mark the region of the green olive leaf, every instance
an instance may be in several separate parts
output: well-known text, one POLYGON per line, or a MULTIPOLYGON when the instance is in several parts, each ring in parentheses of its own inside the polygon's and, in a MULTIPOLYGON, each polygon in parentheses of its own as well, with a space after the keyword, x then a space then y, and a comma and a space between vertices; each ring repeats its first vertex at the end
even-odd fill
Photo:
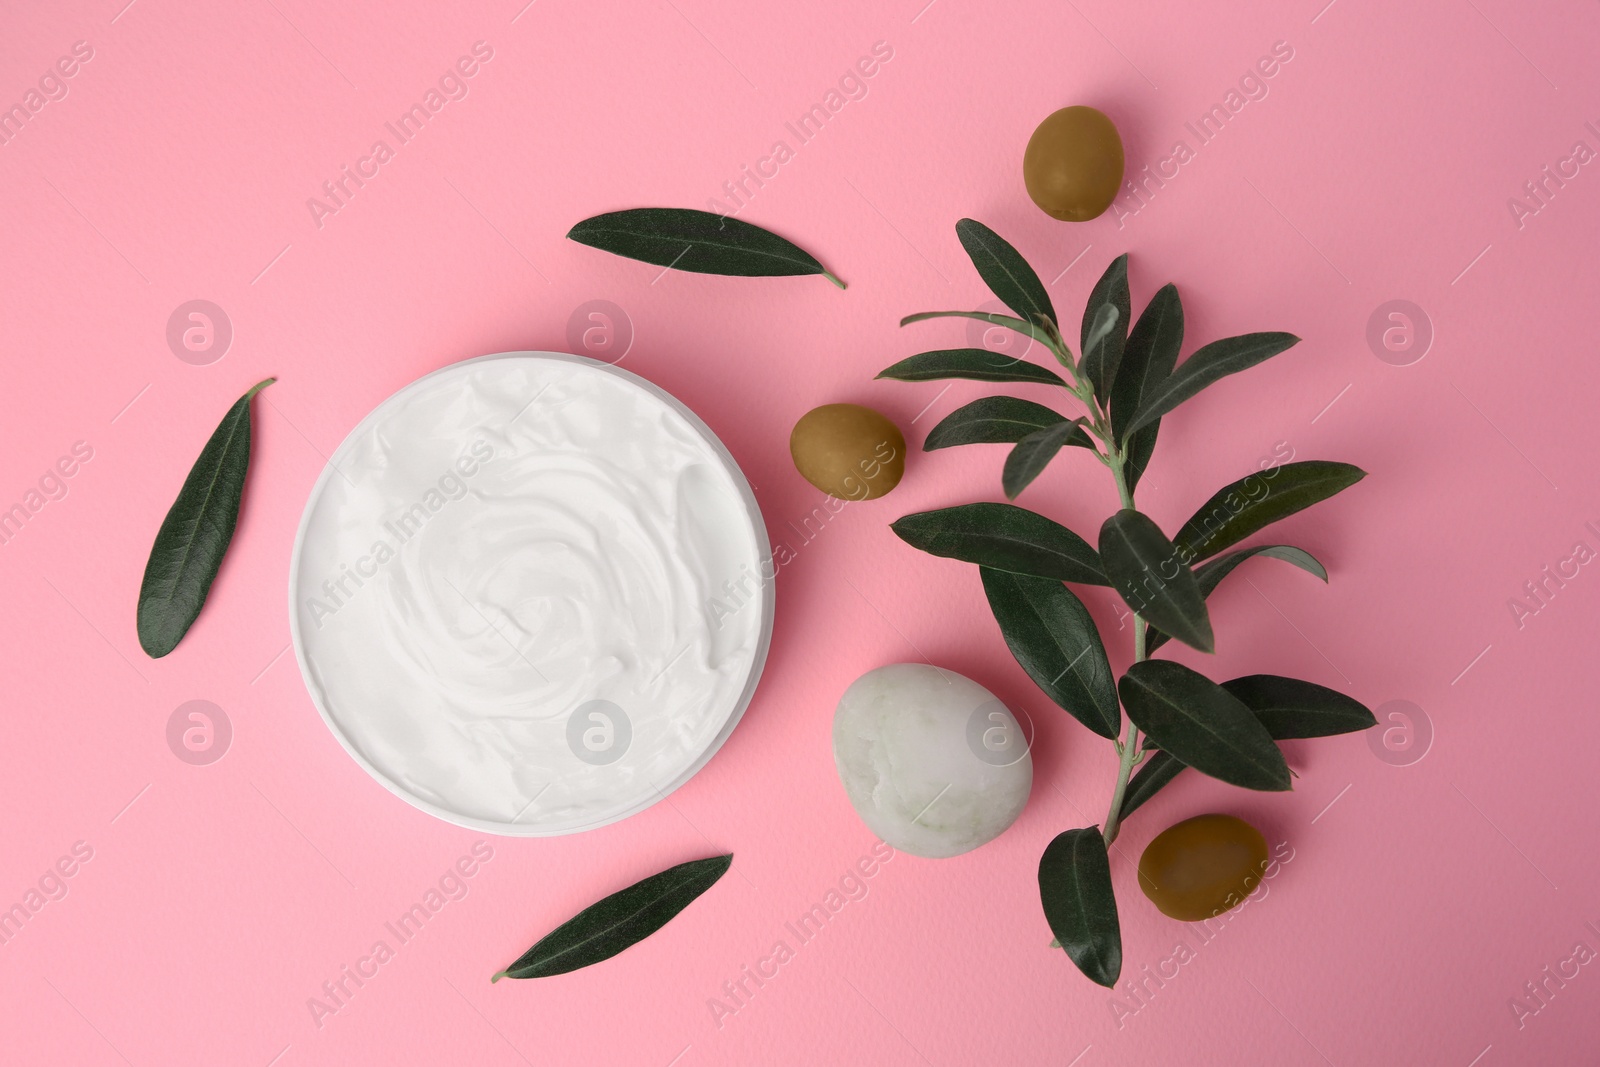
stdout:
POLYGON ((1272 736, 1250 708, 1227 690, 1182 664, 1165 660, 1147 660, 1134 663, 1118 684, 1118 692, 1130 719, 1160 750, 1210 776, 1244 788, 1281 792, 1291 788, 1290 771, 1272 736))
MULTIPOLYGON (((1274 740, 1305 739, 1361 731, 1377 724, 1372 712, 1358 702, 1331 689, 1296 679, 1270 675, 1252 675, 1222 683, 1222 687, 1247 706, 1274 740)), ((1184 769, 1185 765, 1168 752, 1154 751, 1129 783, 1120 812, 1123 819, 1154 795, 1184 769)))
POLYGON ((199 615, 234 535, 250 460, 252 429, 250 402, 255 394, 277 380, 271 377, 254 386, 231 406, 203 448, 157 532, 144 572, 137 607, 137 632, 141 647, 152 658, 162 658, 174 650, 199 615))
POLYGON ((1153 455, 1160 427, 1160 419, 1154 419, 1135 433, 1127 433, 1126 428, 1147 392, 1171 374, 1181 349, 1184 330, 1184 315, 1176 287, 1170 283, 1157 292, 1140 316, 1129 335, 1112 389, 1111 410, 1114 442, 1125 450, 1124 471, 1130 493, 1136 488, 1153 455))
POLYGON ((1109 400, 1125 346, 1128 327, 1131 320, 1131 303, 1128 285, 1128 255, 1124 253, 1113 260, 1094 287, 1085 308, 1080 334, 1083 376, 1094 385, 1095 394, 1103 400, 1109 400))
POLYGON ((1127 451, 1124 461, 1124 474, 1130 494, 1136 489, 1152 458, 1159 430, 1159 419, 1129 437, 1126 447, 1127 451))
POLYGON ((519 979, 541 978, 568 972, 608 959, 660 929, 712 885, 730 868, 733 856, 729 854, 678 864, 594 903, 538 941, 513 963, 490 978, 492 983, 503 977, 519 979))
POLYGON ((912 314, 903 318, 900 323, 901 328, 914 323, 938 318, 953 317, 972 319, 1003 327, 1024 335, 1044 346, 1047 351, 1054 351, 1053 340, 1049 331, 1042 326, 1016 317, 992 312, 974 311, 936 311, 912 314))
POLYGON ((925 552, 1007 572, 1081 584, 1108 585, 1095 550, 1074 532, 1035 512, 1010 504, 982 502, 907 515, 890 526, 903 541, 925 552))
POLYGON ((1173 539, 1185 562, 1207 559, 1269 525, 1336 494, 1360 481, 1367 473, 1352 465, 1329 461, 1305 461, 1291 463, 1252 474, 1219 490, 1188 520, 1173 539))
POLYGON ((1262 545, 1234 552, 1207 562, 1194 572, 1204 594, 1208 597, 1226 576, 1245 560, 1259 555, 1285 561, 1327 582, 1329 577, 1324 566, 1311 554, 1294 546, 1280 545, 1262 545))
POLYGON ((1251 709, 1274 739, 1297 739, 1330 736, 1364 730, 1377 724, 1373 713, 1359 702, 1334 690, 1302 680, 1274 675, 1261 674, 1242 677, 1222 683, 1222 687, 1251 709))
POLYGON ((1299 342, 1299 338, 1287 333, 1264 332, 1223 339, 1204 346, 1193 354, 1164 379, 1145 391, 1138 408, 1124 432, 1131 434, 1163 416, 1220 378, 1252 367, 1286 350, 1299 342))
POLYGON ((1029 323, 1036 323, 1042 317, 1053 322, 1056 318, 1054 309, 1045 287, 1031 267, 1016 249, 982 223, 964 218, 955 225, 958 237, 978 272, 995 296, 1029 323))
MULTIPOLYGON (((1139 317, 1127 339, 1112 387, 1110 402, 1114 440, 1121 446, 1127 439, 1126 428, 1147 393, 1171 374, 1180 352, 1184 333, 1184 315, 1177 288, 1170 283, 1159 289, 1139 317)), ((1159 420, 1155 420, 1145 429, 1152 448, 1159 420)), ((1130 459, 1135 452, 1134 442, 1128 441, 1130 459)))
POLYGON ((1083 361, 1083 374, 1087 377, 1090 371, 1103 374, 1097 365, 1103 360, 1106 348, 1114 338, 1120 337, 1122 330, 1116 329, 1120 321, 1118 309, 1109 305, 1104 305, 1098 310, 1094 324, 1087 335, 1083 361))
POLYGON ((1158 750, 1149 753, 1140 769, 1129 781, 1119 812, 1119 822, 1125 819, 1134 811, 1157 793, 1185 769, 1185 765, 1167 752, 1158 750))
POLYGON ((1096 451, 1094 444, 1082 427, 1083 419, 1078 418, 1036 431, 1018 441, 1007 457, 1003 468, 1002 483, 1005 494, 1010 499, 1014 499, 1041 473, 1063 446, 1074 445, 1096 451))
POLYGON ((950 378, 956 378, 991 382, 1024 382, 1042 384, 1066 385, 1064 381, 1052 371, 1035 364, 980 348, 963 348, 920 353, 892 365, 879 373, 876 377, 906 381, 925 381, 950 378))
POLYGON ((1042 908, 1056 942, 1086 977, 1107 988, 1113 988, 1121 972, 1122 954, 1119 920, 1104 838, 1097 827, 1062 832, 1049 843, 1040 860, 1038 876, 1042 908))
POLYGON ((1214 652, 1214 639, 1204 597, 1193 574, 1154 521, 1136 510, 1123 508, 1104 523, 1098 540, 1102 565, 1112 585, 1123 598, 1129 608, 1157 628, 1202 651, 1214 652))
MULTIPOLYGON (((1257 555, 1284 560, 1328 582, 1328 575, 1322 564, 1309 553, 1296 547, 1284 545, 1264 545, 1238 551, 1213 559, 1194 570, 1195 576, 1203 596, 1208 598, 1224 578, 1242 562, 1257 555)), ((1152 627, 1147 633, 1146 654, 1153 652, 1168 640, 1167 635, 1152 627)))
POLYGON ((788 240, 762 228, 730 216, 693 209, 667 208, 638 208, 606 213, 580 221, 566 234, 569 239, 620 256, 668 268, 698 273, 738 276, 794 276, 820 274, 842 290, 846 285, 824 267, 816 258, 788 240))
POLYGON ((980 572, 991 610, 1014 657, 1040 688, 1056 703, 1097 734, 1110 739, 1117 738, 1122 720, 1114 680, 1098 630, 1083 603, 1059 581, 980 567, 980 572))
POLYGON ((1069 421, 1066 416, 1044 405, 1008 396, 992 396, 973 401, 953 411, 929 431, 923 445, 925 451, 972 443, 1014 443, 1039 430, 1069 421))

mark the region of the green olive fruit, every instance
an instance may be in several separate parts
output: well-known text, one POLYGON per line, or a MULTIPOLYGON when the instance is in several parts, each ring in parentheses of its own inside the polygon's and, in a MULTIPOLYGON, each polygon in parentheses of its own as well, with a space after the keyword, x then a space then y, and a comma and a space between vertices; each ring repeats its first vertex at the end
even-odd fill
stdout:
POLYGON ((1264 836, 1251 825, 1233 816, 1207 813, 1178 823, 1154 837, 1140 858, 1138 872, 1141 889, 1164 915, 1186 922, 1195 922, 1220 914, 1239 904, 1259 883, 1270 859, 1264 836))
POLYGON ((1057 220, 1080 222, 1098 217, 1110 206, 1120 190, 1124 171, 1123 143, 1114 124, 1104 113, 1087 106, 1071 106, 1052 113, 1034 131, 1024 152, 1023 173, 1028 194, 1038 207, 1057 220))
POLYGON ((866 500, 884 496, 900 482, 904 469, 906 448, 903 435, 890 419, 867 407, 837 402, 812 409, 797 422, 790 437, 790 450, 797 470, 812 485, 831 496, 847 500, 866 500))

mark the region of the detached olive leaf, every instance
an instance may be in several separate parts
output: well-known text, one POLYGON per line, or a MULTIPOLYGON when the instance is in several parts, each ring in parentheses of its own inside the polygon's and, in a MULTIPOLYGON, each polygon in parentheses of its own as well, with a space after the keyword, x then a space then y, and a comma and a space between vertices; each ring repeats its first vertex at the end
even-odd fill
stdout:
MULTIPOLYGON (((1326 570, 1311 554, 1293 546, 1281 545, 1264 545, 1242 550, 1211 560, 1193 571, 1202 594, 1207 600, 1223 579, 1245 560, 1258 555, 1284 560, 1320 578, 1326 583, 1329 579, 1326 570)), ((1152 627, 1148 632, 1146 646, 1147 654, 1152 653, 1168 640, 1168 636, 1152 627)))
POLYGON ((971 443, 1014 443, 1039 430, 1069 421, 1066 416, 1044 405, 1008 396, 992 396, 973 401, 953 411, 929 431, 923 445, 924 452, 971 443))
POLYGON ((1282 519, 1341 492, 1367 475, 1360 468, 1344 463, 1316 460, 1291 463, 1247 476, 1217 491, 1181 528, 1173 540, 1186 562, 1205 559, 1282 519))
POLYGON ((1066 385, 1062 378, 1046 368, 981 348, 963 348, 920 353, 892 365, 879 373, 876 377, 906 381, 924 381, 953 378, 993 382, 1023 382, 1041 384, 1066 385))
POLYGON ((1330 736, 1364 730, 1377 724, 1373 713, 1359 702, 1334 690, 1302 680, 1274 675, 1260 674, 1238 678, 1222 683, 1222 687, 1252 710, 1274 739, 1298 739, 1330 736))
POLYGON ((639 208, 606 213, 579 222, 566 234, 569 239, 617 255, 680 271, 733 276, 794 276, 820 274, 842 290, 846 285, 809 253, 779 235, 733 217, 692 209, 668 208, 639 208))
POLYGON ((1110 874, 1106 845, 1098 826, 1064 832, 1052 840, 1041 857, 1038 874, 1042 908, 1057 943, 1085 975, 1103 987, 1114 988, 1123 963, 1118 912, 1110 874))
POLYGON ((1169 412, 1220 378, 1252 367, 1298 344, 1299 338, 1287 333, 1268 332, 1244 335, 1213 342, 1196 351, 1166 378, 1146 392, 1124 433, 1131 434, 1169 412))
POLYGON ((1195 577, 1153 520, 1135 510, 1124 508, 1105 521, 1098 538, 1102 566, 1111 583, 1131 609, 1159 629, 1204 652, 1214 652, 1214 639, 1205 601, 1195 577))
POLYGON ((1073 531, 1029 510, 1009 504, 982 502, 908 515, 891 524, 891 529, 905 542, 930 554, 1017 574, 1102 586, 1108 584, 1095 550, 1073 531))
POLYGON ((594 903, 541 939, 505 969, 491 976, 492 983, 504 977, 519 979, 541 978, 572 971, 611 958, 659 929, 717 881, 730 868, 733 856, 729 854, 678 864, 594 903))
POLYGON ((1035 432, 1020 440, 1009 454, 1003 468, 1002 485, 1008 498, 1014 499, 1041 473, 1062 447, 1070 444, 1096 451, 1094 444, 1082 427, 1083 419, 1073 419, 1035 432))
POLYGON ((1028 322, 1037 323, 1041 317, 1056 322, 1056 314, 1045 287, 1031 267, 1015 248, 986 226, 972 219, 962 219, 955 225, 958 237, 980 276, 999 300, 1028 322))
POLYGON ((1150 753, 1137 773, 1130 780, 1120 808, 1120 816, 1124 820, 1169 783, 1184 769, 1185 765, 1167 752, 1158 750, 1150 753))
POLYGON ((144 571, 137 607, 137 632, 141 647, 152 658, 162 658, 174 650, 199 615, 234 535, 250 460, 252 429, 250 402, 254 395, 277 380, 271 377, 254 386, 231 406, 201 451, 157 533, 144 571))
POLYGON ((1109 400, 1124 350, 1131 312, 1127 270, 1128 258, 1125 252, 1112 261, 1092 291, 1085 308, 1080 334, 1083 376, 1094 384, 1095 395, 1105 401, 1109 400), (1114 317, 1107 317, 1107 309, 1114 313, 1114 317))
POLYGON ((1267 730, 1248 706, 1222 687, 1182 664, 1164 660, 1146 660, 1134 663, 1118 684, 1118 692, 1131 720, 1162 751, 1212 777, 1245 788, 1267 791, 1283 791, 1291 789, 1291 775, 1282 754, 1267 730))
POLYGON ((1019 664, 1052 700, 1094 732, 1114 740, 1120 731, 1121 717, 1116 688, 1100 635, 1083 603, 1060 582, 983 567, 979 570, 991 608, 1008 646, 1019 664))
POLYGON ((1050 332, 1042 326, 1015 317, 992 312, 972 311, 936 311, 919 313, 903 317, 900 323, 901 328, 914 323, 938 318, 955 317, 972 319, 1003 327, 1024 335, 1044 346, 1046 350, 1050 350, 1051 340, 1050 332))
MULTIPOLYGON (((1302 680, 1270 675, 1252 675, 1222 683, 1222 687, 1251 709, 1273 740, 1307 739, 1360 731, 1376 725, 1375 717, 1364 705, 1335 691, 1302 680)), ((1130 782, 1121 809, 1123 819, 1184 770, 1185 765, 1166 751, 1156 751, 1147 757, 1145 764, 1130 782)))

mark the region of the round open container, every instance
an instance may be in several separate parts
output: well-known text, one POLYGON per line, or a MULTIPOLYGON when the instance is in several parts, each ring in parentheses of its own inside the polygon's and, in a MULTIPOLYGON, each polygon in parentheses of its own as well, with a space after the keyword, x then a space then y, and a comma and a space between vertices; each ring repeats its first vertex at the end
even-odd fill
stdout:
POLYGON ((382 402, 344 440, 313 487, 295 539, 289 581, 291 640, 311 698, 335 737, 371 776, 414 806, 457 825, 510 836, 555 836, 603 826, 645 809, 687 781, 726 741, 753 696, 770 644, 774 607, 770 548, 754 495, 728 450, 690 410, 659 387, 615 366, 564 353, 521 352, 479 357, 425 375, 382 402))

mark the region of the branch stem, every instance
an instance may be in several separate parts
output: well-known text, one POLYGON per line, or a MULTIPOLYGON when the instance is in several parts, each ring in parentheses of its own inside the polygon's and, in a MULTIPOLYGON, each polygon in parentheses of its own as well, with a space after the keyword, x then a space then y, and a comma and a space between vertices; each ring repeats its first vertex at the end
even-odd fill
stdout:
MULTIPOLYGON (((1057 359, 1072 373, 1073 381, 1069 388, 1089 413, 1088 429, 1103 443, 1105 453, 1101 458, 1112 473, 1123 509, 1135 508, 1133 491, 1127 476, 1125 448, 1118 445, 1111 427, 1108 405, 1095 397, 1093 385, 1079 374, 1077 365, 1060 334, 1052 325, 1048 330, 1057 359)), ((1141 759, 1139 730, 1129 718, 1123 740, 1115 743, 1119 752, 1119 770, 1102 832, 1107 848, 1114 842, 1120 830, 1121 810, 1133 769, 1141 759)), ((1147 622, 1135 612, 1134 618, 1134 663, 1147 659, 1147 622)))

